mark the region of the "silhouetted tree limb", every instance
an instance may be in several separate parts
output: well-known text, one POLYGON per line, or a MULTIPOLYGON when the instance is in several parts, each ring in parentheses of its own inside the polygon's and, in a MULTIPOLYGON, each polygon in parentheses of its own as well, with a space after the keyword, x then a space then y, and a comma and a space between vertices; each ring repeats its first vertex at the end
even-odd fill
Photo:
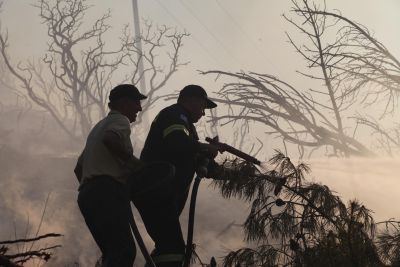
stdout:
POLYGON ((55 245, 57 246, 54 246, 42 248, 38 250, 34 250, 21 253, 19 253, 11 255, 6 256, 10 259, 16 260, 16 263, 20 263, 22 264, 32 259, 33 258, 39 258, 45 261, 47 261, 51 258, 52 254, 50 251, 61 247, 60 245, 55 245))
POLYGON ((23 242, 23 243, 36 241, 50 237, 60 237, 64 235, 53 233, 49 233, 44 235, 43 235, 35 237, 36 238, 30 238, 20 239, 12 240, 0 241, 0 245, 12 244, 19 243, 23 242))

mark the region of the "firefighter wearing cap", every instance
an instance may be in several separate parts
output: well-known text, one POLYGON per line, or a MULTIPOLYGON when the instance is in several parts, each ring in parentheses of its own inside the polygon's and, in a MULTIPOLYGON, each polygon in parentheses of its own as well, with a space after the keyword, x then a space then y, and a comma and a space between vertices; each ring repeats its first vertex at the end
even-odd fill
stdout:
MULTIPOLYGON (((208 98, 205 90, 201 87, 197 85, 188 85, 181 90, 177 103, 170 106, 160 111, 152 123, 150 130, 140 157, 144 162, 161 161, 166 161, 175 166, 175 176, 172 195, 170 201, 157 202, 156 200, 151 203, 147 201, 134 201, 141 215, 146 228, 149 234, 155 243, 155 249, 152 254, 155 263, 160 267, 181 266, 184 257, 185 245, 179 221, 179 217, 185 205, 188 195, 190 186, 199 161, 199 155, 205 155, 212 159, 219 153, 216 146, 200 143, 194 124, 204 115, 205 109, 215 108, 217 105, 208 98)), ((209 168, 214 167, 215 162, 211 159, 209 168)))
POLYGON ((131 174, 140 170, 144 164, 133 155, 133 150, 130 138, 131 131, 130 124, 136 120, 137 113, 142 110, 140 101, 147 97, 142 95, 135 86, 128 84, 121 84, 112 89, 109 96, 109 105, 110 111, 107 116, 95 125, 89 134, 84 149, 79 158, 74 171, 80 183, 78 198, 78 204, 87 225, 94 239, 102 252, 102 266, 113 267, 132 267, 136 254, 136 250, 129 224, 130 203, 128 192, 128 184, 130 187, 131 174))

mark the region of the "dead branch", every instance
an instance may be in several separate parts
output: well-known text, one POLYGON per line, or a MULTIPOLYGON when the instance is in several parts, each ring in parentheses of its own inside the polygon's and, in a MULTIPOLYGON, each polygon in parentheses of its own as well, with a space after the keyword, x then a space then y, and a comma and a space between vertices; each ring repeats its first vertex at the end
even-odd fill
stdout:
POLYGON ((64 235, 53 233, 49 233, 44 235, 43 235, 35 237, 35 238, 20 239, 12 240, 0 241, 0 244, 3 245, 9 244, 22 243, 37 241, 43 239, 50 237, 60 237, 64 235))
POLYGON ((7 258, 14 260, 16 260, 16 263, 22 264, 32 259, 33 258, 38 258, 47 261, 51 258, 52 254, 51 252, 47 252, 62 247, 59 245, 55 245, 57 246, 53 246, 44 248, 37 250, 33 250, 21 253, 19 253, 11 255, 6 255, 7 258))

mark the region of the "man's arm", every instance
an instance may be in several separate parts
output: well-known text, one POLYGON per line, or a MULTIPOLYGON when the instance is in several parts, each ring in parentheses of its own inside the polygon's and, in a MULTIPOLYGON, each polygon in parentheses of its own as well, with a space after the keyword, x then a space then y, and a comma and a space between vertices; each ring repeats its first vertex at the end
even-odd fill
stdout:
POLYGON ((106 131, 103 136, 102 141, 106 147, 110 152, 113 155, 125 164, 127 168, 128 168, 133 171, 135 171, 141 169, 144 165, 144 163, 138 159, 127 149, 126 145, 123 141, 123 138, 117 133, 113 131, 106 131))
POLYGON ((169 123, 164 126, 162 134, 165 141, 166 147, 171 151, 175 151, 185 156, 197 153, 203 153, 207 154, 210 158, 215 158, 218 152, 218 147, 211 144, 201 143, 197 140, 195 140, 189 136, 189 131, 186 127, 183 121, 170 119, 169 123))
POLYGON ((109 130, 104 133, 102 140, 103 143, 112 155, 116 157, 120 160, 124 162, 128 161, 131 156, 131 154, 128 150, 123 141, 122 137, 117 133, 109 130))
POLYGON ((199 143, 199 152, 204 154, 207 155, 208 158, 213 159, 218 155, 219 149, 218 147, 212 144, 203 143, 199 143))

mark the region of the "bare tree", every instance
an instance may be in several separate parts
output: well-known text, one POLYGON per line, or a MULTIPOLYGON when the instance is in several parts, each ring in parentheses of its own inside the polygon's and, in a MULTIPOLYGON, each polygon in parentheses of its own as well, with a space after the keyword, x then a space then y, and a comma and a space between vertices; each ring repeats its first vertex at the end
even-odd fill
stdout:
POLYGON ((104 36, 111 26, 106 23, 111 16, 109 11, 94 22, 91 27, 83 28, 86 11, 90 8, 84 0, 41 0, 35 5, 40 11, 40 16, 47 27, 47 33, 49 38, 47 51, 41 62, 28 61, 24 64, 14 66, 7 51, 8 41, 6 32, 0 35, 0 49, 6 65, 11 74, 20 82, 23 90, 35 104, 48 111, 62 129, 73 139, 80 139, 86 135, 95 121, 106 114, 108 92, 115 83, 114 77, 116 71, 126 71, 125 81, 129 81, 135 84, 142 78, 143 74, 138 72, 137 63, 140 57, 144 58, 148 66, 145 71, 150 73, 150 82, 149 101, 144 108, 148 108, 157 100, 156 92, 161 89, 182 64, 178 57, 186 33, 179 33, 164 26, 156 28, 152 24, 147 23, 141 38, 148 51, 139 51, 137 47, 137 40, 132 39, 127 26, 123 29, 119 47, 112 50, 107 49, 104 36), (169 68, 165 70, 157 65, 157 55, 163 49, 169 58, 169 68), (130 64, 128 69, 125 64, 130 64))
POLYGON ((236 81, 226 83, 220 91, 221 98, 215 101, 229 105, 227 114, 216 119, 225 123, 248 120, 258 122, 269 128, 266 132, 283 139, 284 148, 289 143, 297 145, 301 158, 307 151, 309 157, 316 149, 325 148, 328 155, 342 156, 361 155, 374 155, 376 148, 371 147, 370 141, 358 137, 361 129, 374 136, 379 136, 379 148, 388 154, 392 154, 394 148, 398 148, 396 130, 387 130, 376 123, 377 121, 364 114, 355 113, 354 107, 368 103, 377 103, 377 98, 371 99, 372 96, 388 95, 388 103, 394 103, 398 62, 386 48, 372 37, 365 28, 343 17, 325 11, 325 4, 321 7, 304 0, 293 2, 292 12, 297 15, 296 19, 284 16, 305 38, 305 44, 298 45, 289 34, 287 35, 291 44, 306 61, 310 73, 298 72, 306 77, 324 85, 319 88, 306 90, 298 88, 272 75, 255 73, 233 73, 216 70, 202 72, 202 74, 214 74, 232 78, 236 81), (378 86, 370 88, 372 83, 378 86), (331 35, 336 36, 332 42, 331 35), (384 68, 379 72, 380 65, 384 68))

